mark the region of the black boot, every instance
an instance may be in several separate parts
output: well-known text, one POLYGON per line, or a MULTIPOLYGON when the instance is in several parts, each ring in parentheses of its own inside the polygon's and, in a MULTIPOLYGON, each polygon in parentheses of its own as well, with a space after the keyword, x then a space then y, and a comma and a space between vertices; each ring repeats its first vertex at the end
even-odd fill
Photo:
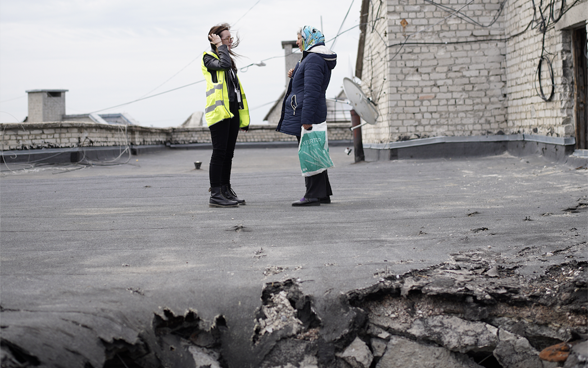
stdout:
POLYGON ((233 190, 230 185, 224 185, 221 187, 221 191, 224 197, 231 200, 235 201, 240 205, 244 205, 246 204, 245 200, 239 199, 236 194, 233 190))
POLYGON ((320 206, 321 202, 318 198, 306 198, 304 197, 298 201, 292 203, 292 206, 320 206))
POLYGON ((209 202, 209 207, 238 207, 238 202, 230 199, 225 198, 222 193, 221 188, 222 187, 212 187, 211 189, 210 187, 211 196, 209 202))

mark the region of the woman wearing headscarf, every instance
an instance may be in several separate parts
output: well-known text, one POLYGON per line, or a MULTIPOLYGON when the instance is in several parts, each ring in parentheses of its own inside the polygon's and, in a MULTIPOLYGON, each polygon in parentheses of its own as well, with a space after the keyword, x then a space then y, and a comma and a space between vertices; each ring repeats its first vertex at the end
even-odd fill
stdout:
MULTIPOLYGON (((336 66, 337 55, 325 46, 325 39, 320 30, 310 26, 303 26, 297 34, 297 44, 303 55, 301 61, 287 73, 290 80, 288 88, 282 107, 282 114, 276 130, 283 133, 296 136, 300 143, 301 129, 311 130, 313 124, 325 123, 327 114, 326 98, 325 94, 330 81, 332 69, 336 66)), ((327 203, 331 203, 330 197, 332 193, 327 172, 326 170, 319 174, 305 178, 306 191, 304 197, 298 201, 292 203, 292 206, 316 206, 327 203)))
POLYGON ((248 130, 250 120, 247 101, 241 84, 237 75, 237 67, 232 57, 237 55, 231 50, 239 44, 238 39, 235 43, 230 31, 230 26, 226 23, 212 27, 207 35, 212 49, 203 54, 201 67, 207 83, 206 92, 206 100, 205 119, 210 130, 213 149, 209 168, 210 190, 211 194, 209 202, 209 207, 234 207, 245 204, 245 200, 239 199, 233 190, 230 182, 232 163, 237 137, 240 130, 248 130))

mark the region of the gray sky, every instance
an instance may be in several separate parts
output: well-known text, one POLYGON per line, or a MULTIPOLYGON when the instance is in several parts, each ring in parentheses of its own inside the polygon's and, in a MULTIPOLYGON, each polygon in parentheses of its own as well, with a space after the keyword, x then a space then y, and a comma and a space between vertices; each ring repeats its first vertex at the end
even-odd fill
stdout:
MULTIPOLYGON (((185 0, 153 1, 149 0, 1 0, 0 5, 0 122, 21 122, 27 114, 26 89, 68 89, 66 96, 66 114, 79 114, 93 112, 203 80, 200 65, 201 53, 208 49, 207 34, 211 26, 224 22, 235 24, 232 34, 237 32, 242 43, 235 51, 244 56, 236 61, 240 67, 278 56, 265 62, 265 67, 254 66, 239 74, 249 101, 252 123, 260 123, 271 105, 261 106, 275 100, 284 88, 284 62, 281 41, 295 39, 297 30, 305 24, 321 28, 321 15, 323 32, 328 40, 336 35, 353 0, 225 0, 220 2, 185 0)), ((204 110, 204 82, 138 102, 100 112, 127 112, 142 125, 159 127, 178 126, 193 112, 204 110)), ((360 29, 356 27, 338 38, 333 48, 338 54, 338 63, 333 73, 327 96, 332 98, 340 91, 343 77, 351 77, 354 69, 360 29)), ((342 30, 358 26, 361 0, 354 0, 342 30)))

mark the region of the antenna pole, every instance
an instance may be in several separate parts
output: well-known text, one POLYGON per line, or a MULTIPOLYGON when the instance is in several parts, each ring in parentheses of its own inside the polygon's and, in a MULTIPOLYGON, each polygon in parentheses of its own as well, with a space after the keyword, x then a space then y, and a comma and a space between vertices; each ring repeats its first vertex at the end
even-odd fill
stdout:
POLYGON ((355 163, 365 161, 365 157, 363 148, 361 126, 362 126, 360 117, 354 110, 350 110, 351 116, 353 136, 355 156, 355 163))

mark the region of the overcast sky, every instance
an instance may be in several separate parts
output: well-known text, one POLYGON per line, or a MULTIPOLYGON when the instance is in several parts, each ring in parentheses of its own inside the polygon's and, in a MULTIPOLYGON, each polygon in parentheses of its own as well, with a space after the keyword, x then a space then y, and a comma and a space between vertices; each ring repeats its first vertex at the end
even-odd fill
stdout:
MULTIPOLYGON (((235 51, 244 56, 236 61, 240 67, 266 59, 266 67, 253 66, 239 74, 249 100, 253 124, 261 123, 272 104, 259 107, 275 100, 285 87, 283 50, 280 41, 295 39, 297 30, 305 24, 321 28, 321 15, 323 32, 328 40, 337 34, 347 12, 352 7, 341 30, 354 28, 338 38, 333 48, 338 54, 338 64, 333 73, 327 96, 332 98, 340 91, 343 77, 350 77, 354 69, 359 36, 359 15, 361 0, 295 0, 226 0, 222 1, 180 0, 156 1, 146 0, 1 0, 0 5, 0 122, 19 122, 27 116, 26 89, 68 89, 66 96, 66 114, 82 114, 104 109, 203 80, 200 65, 201 53, 208 49, 207 34, 211 26, 224 22, 235 24, 232 34, 238 33, 242 43, 235 51)), ((205 110, 204 82, 135 103, 102 111, 128 113, 142 125, 159 127, 178 126, 194 112, 205 110)))

